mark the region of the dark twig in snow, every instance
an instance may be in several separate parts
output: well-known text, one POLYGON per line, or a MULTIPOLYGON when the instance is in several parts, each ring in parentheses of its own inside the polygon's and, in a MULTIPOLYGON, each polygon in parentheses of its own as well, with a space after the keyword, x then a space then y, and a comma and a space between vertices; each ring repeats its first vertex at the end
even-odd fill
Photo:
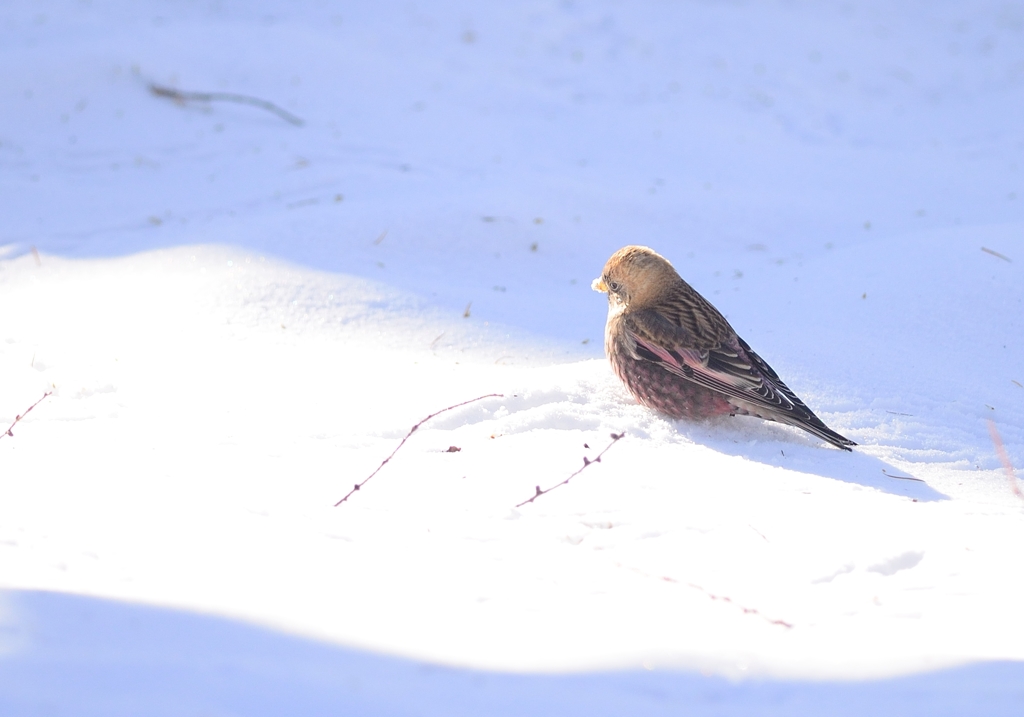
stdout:
POLYGON ((896 479, 907 480, 921 482, 926 482, 921 479, 908 476, 904 476, 892 474, 888 473, 885 469, 882 469, 883 474, 884 474, 888 477, 896 479))
POLYGON ((988 423, 990 434, 996 450, 997 454, 1005 469, 1010 486, 1014 494, 1019 498, 1024 500, 1024 496, 1018 484, 1013 467, 1000 436, 994 421, 988 418, 988 423))
POLYGON ((503 394, 492 393, 449 406, 429 415, 414 425, 412 427, 391 454, 386 458, 382 462, 369 476, 359 483, 355 484, 353 488, 340 500, 334 505, 336 507, 347 501, 354 493, 358 491, 386 465, 418 428, 431 419, 443 413, 465 405, 491 397, 503 397, 503 394))
POLYGON ((618 441, 625 436, 625 432, 617 434, 615 433, 610 434, 611 442, 592 460, 584 456, 582 466, 563 481, 549 488, 542 490, 538 484, 535 488, 535 494, 530 498, 514 506, 518 508, 533 502, 541 496, 569 483, 570 480, 575 477, 592 464, 600 462, 603 455, 618 441))
POLYGON ((12 429, 19 422, 40 403, 46 398, 52 394, 52 391, 46 391, 43 396, 30 406, 21 414, 17 415, 15 419, 0 437, 9 436, 13 437, 12 429))
POLYGON ((290 113, 273 103, 259 98, 240 94, 223 92, 201 92, 183 91, 172 88, 151 83, 148 88, 155 96, 168 98, 180 103, 191 101, 204 102, 225 101, 254 106, 273 113, 293 125, 300 126, 305 123, 302 119, 290 113))
POLYGON ((773 625, 778 625, 787 629, 792 629, 793 625, 785 620, 769 618, 755 608, 747 607, 735 602, 732 598, 716 594, 697 584, 688 582, 683 582, 667 576, 654 576, 635 568, 616 563, 618 567, 627 569, 645 577, 657 579, 669 583, 681 585, 699 591, 714 601, 720 601, 735 606, 745 614, 754 615, 773 625))
POLYGON ((981 247, 982 251, 996 257, 1004 260, 1008 262, 1013 262, 1010 258, 998 252, 993 250, 986 247, 981 247))

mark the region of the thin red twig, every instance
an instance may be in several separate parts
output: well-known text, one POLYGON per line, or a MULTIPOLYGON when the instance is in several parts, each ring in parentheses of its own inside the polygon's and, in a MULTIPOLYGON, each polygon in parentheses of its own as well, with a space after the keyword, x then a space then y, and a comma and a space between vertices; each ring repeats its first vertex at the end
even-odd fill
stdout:
POLYGON ((697 584, 688 582, 683 582, 669 576, 655 576, 635 568, 616 563, 617 567, 624 568, 643 576, 661 581, 684 586, 699 591, 714 601, 720 601, 734 606, 739 609, 745 614, 754 615, 773 625, 778 625, 791 630, 794 625, 784 620, 771 618, 763 614, 757 609, 744 606, 736 602, 730 597, 716 594, 697 584))
POLYGON ((1014 472, 1013 466, 1006 451, 994 421, 988 418, 988 423, 990 434, 998 456, 1004 466, 1011 489, 1018 498, 1024 500, 1024 495, 1020 488, 1014 472))
POLYGON ((6 430, 3 434, 0 434, 0 438, 7 436, 13 437, 12 428, 18 423, 30 412, 46 398, 52 394, 52 391, 46 391, 43 396, 30 406, 21 414, 17 415, 15 419, 6 430))
MULTIPOLYGON (((680 583, 692 589, 698 590, 714 601, 719 601, 733 605, 739 609, 745 614, 753 615, 758 617, 773 625, 778 625, 788 629, 792 629, 793 625, 785 620, 779 619, 774 619, 766 616, 757 609, 744 606, 735 602, 731 597, 714 594, 701 586, 693 583, 680 583)), ((680 582, 670 577, 662 577, 661 579, 667 582, 674 583, 680 582)))
POLYGON ((584 456, 583 461, 583 466, 561 482, 549 488, 542 490, 538 484, 535 488, 535 494, 530 498, 514 506, 518 508, 533 502, 541 496, 569 483, 570 480, 575 477, 592 464, 601 462, 601 457, 618 441, 625 436, 625 432, 617 434, 611 433, 611 442, 592 460, 584 456))
POLYGON ((355 484, 353 488, 339 501, 333 507, 337 507, 348 500, 354 493, 358 491, 384 467, 395 455, 398 451, 419 427, 431 419, 443 413, 465 405, 491 397, 503 397, 503 394, 492 393, 449 406, 429 415, 414 425, 412 427, 398 445, 392 452, 369 476, 359 483, 355 484))

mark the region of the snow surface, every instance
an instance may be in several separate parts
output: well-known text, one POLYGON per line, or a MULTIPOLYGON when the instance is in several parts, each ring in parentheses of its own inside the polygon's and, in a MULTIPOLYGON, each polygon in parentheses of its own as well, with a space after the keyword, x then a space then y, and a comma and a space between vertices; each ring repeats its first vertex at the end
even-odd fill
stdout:
POLYGON ((915 714, 1018 714, 1024 695, 1024 615, 1020 610, 1024 504, 992 441, 994 425, 1012 466, 1024 466, 1024 186, 1024 4, 1000 2, 740 2, 260 3, 7 2, 0 11, 0 230, 0 376, 0 429, 50 389, 54 392, 0 440, 0 704, 8 714, 330 714, 915 714), (605 299, 588 288, 610 253, 631 242, 662 252, 829 425, 861 445, 848 455, 795 430, 743 417, 699 424, 668 421, 632 403, 601 356, 605 299), (253 106, 172 102, 147 91, 150 82, 190 91, 236 92, 270 100, 305 120, 299 128, 253 106), (346 504, 332 505, 387 458, 415 422, 444 407, 488 393, 501 394, 434 417, 346 504), (626 436, 569 484, 518 509, 536 490, 563 481, 623 430, 626 436))

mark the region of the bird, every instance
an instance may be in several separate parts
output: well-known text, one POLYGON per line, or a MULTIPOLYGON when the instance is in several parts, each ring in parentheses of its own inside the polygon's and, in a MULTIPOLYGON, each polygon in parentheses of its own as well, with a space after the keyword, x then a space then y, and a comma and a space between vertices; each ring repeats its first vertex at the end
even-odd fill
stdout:
POLYGON ((722 415, 748 415, 797 427, 843 450, 850 451, 857 444, 829 428, 786 385, 777 374, 736 332, 722 314, 679 275, 669 261, 648 247, 631 245, 616 251, 607 262, 600 277, 593 281, 592 289, 608 294, 609 307, 605 335, 605 350, 615 374, 639 403, 675 419, 705 419, 722 415))

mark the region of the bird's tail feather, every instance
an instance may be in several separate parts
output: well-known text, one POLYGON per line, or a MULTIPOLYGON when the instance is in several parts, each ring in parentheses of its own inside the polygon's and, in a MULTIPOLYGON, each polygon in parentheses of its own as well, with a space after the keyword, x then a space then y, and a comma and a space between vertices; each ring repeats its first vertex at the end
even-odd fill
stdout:
POLYGON ((784 422, 806 431, 822 439, 836 447, 850 452, 857 444, 829 428, 825 424, 815 417, 815 421, 806 420, 796 416, 792 416, 792 420, 784 420, 784 422))

